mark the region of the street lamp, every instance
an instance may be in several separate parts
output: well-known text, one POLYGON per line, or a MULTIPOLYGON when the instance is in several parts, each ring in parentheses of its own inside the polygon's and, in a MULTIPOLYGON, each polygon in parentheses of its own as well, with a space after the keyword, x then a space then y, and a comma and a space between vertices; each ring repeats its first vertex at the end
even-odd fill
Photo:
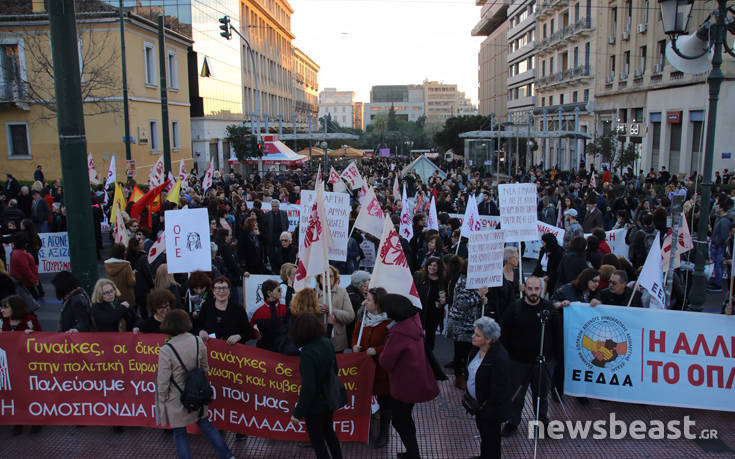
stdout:
POLYGON ((704 24, 692 36, 677 38, 685 32, 693 6, 693 0, 659 0, 663 22, 664 31, 669 37, 671 41, 667 49, 667 57, 671 64, 684 73, 703 73, 709 68, 708 53, 712 53, 711 70, 707 78, 709 90, 709 102, 703 174, 701 210, 697 231, 697 236, 694 242, 696 251, 692 288, 689 298, 689 309, 701 311, 705 295, 705 278, 704 267, 707 256, 707 235, 710 213, 710 204, 716 119, 719 93, 724 76, 721 67, 723 60, 722 49, 735 58, 735 53, 728 45, 725 39, 728 31, 735 34, 735 19, 728 16, 728 12, 735 14, 735 10, 727 5, 727 0, 717 0, 717 9, 710 14, 704 24), (698 54, 690 55, 684 53, 698 50, 698 54))

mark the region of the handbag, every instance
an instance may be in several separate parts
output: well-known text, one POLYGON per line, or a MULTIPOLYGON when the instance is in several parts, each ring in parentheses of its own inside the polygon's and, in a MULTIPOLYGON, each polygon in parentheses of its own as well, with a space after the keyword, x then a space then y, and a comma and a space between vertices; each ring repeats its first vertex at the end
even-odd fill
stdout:
POLYGON ((487 402, 480 404, 469 392, 465 390, 462 401, 462 405, 469 414, 475 416, 484 410, 487 402))
POLYGON ((323 387, 324 396, 330 411, 335 411, 347 404, 347 394, 344 385, 333 369, 336 364, 336 360, 335 360, 328 372, 327 380, 323 387))

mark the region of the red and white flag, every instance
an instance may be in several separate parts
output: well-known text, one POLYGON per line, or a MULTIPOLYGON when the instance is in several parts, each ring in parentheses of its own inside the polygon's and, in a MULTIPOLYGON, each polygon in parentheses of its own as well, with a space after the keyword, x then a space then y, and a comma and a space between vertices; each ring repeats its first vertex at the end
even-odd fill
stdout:
POLYGON ((88 168, 89 178, 90 183, 97 185, 100 183, 98 175, 96 170, 96 166, 93 158, 91 152, 89 152, 87 160, 88 164, 88 168))
POLYGON ((413 232, 412 215, 409 205, 407 193, 405 183, 403 187, 402 203, 402 207, 400 221, 400 235, 406 239, 410 241, 413 236, 413 232))
POLYGON ((477 204, 474 195, 470 195, 466 208, 461 228, 461 236, 469 238, 471 232, 480 230, 482 226, 479 215, 477 204))
POLYGON ((106 178, 105 186, 105 190, 107 190, 109 186, 114 184, 116 181, 116 165, 115 156, 113 155, 110 161, 110 164, 106 178))
MULTIPOLYGON (((114 242, 123 244, 127 245, 128 241, 126 240, 128 235, 126 227, 122 217, 116 218, 114 236, 114 242)), ((119 201, 114 201, 113 205, 116 209, 116 214, 120 217, 122 210, 119 201)))
POLYGON ((358 193, 358 202, 362 205, 364 204, 364 200, 367 196, 368 188, 367 186, 364 182, 358 193))
POLYGON ((345 168, 340 176, 340 178, 344 179, 350 186, 353 191, 363 185, 364 181, 354 161, 345 168))
POLYGON ((205 192, 210 188, 211 188, 213 180, 213 163, 214 162, 210 161, 204 177, 202 181, 202 188, 203 193, 207 193, 205 192))
POLYGON ((330 184, 335 184, 341 181, 340 175, 339 175, 333 167, 330 167, 329 176, 327 183, 330 184))
POLYGON ((591 188, 595 189, 597 185, 596 180, 596 174, 592 174, 589 185, 590 185, 591 188))
POLYGON ((367 190, 366 196, 363 202, 359 213, 354 224, 355 228, 359 229, 378 238, 382 237, 384 215, 379 202, 372 187, 367 190))
POLYGON ((170 170, 167 177, 169 184, 165 189, 166 192, 170 192, 171 190, 177 182, 170 170))
POLYGON ((434 230, 438 231, 439 230, 437 213, 436 209, 435 198, 432 194, 431 202, 430 203, 428 215, 427 222, 425 230, 434 230))
POLYGON ((413 305, 420 309, 423 308, 404 252, 398 235, 390 219, 385 219, 380 244, 377 251, 374 269, 368 288, 379 287, 385 288, 388 293, 400 294, 409 299, 413 305))
POLYGON ((166 251, 165 236, 165 232, 161 232, 160 236, 157 239, 151 247, 148 253, 148 263, 151 264, 154 262, 157 257, 166 251))
POLYGON ((396 200, 401 199, 400 187, 399 186, 398 179, 398 175, 396 174, 393 185, 393 193, 394 197, 396 200))
MULTIPOLYGON (((674 267, 677 268, 680 266, 680 255, 693 249, 694 249, 693 241, 687 224, 685 215, 682 214, 682 223, 678 230, 678 245, 676 250, 676 254, 674 258, 674 267)), ((669 228, 662 247, 663 268, 664 272, 668 272, 671 255, 673 232, 673 228, 669 228)))
POLYGON ((654 241, 650 249, 638 279, 638 285, 642 288, 648 291, 651 296, 650 305, 650 309, 665 309, 666 299, 660 242, 660 235, 657 230, 654 241))
POLYGON ((185 166, 185 163, 183 159, 181 159, 179 169, 178 178, 182 183, 182 187, 186 182, 187 174, 185 166))
POLYGON ((328 249, 335 246, 329 229, 324 202, 324 182, 318 181, 316 188, 316 196, 312 205, 307 227, 304 238, 299 242, 299 254, 294 288, 297 292, 307 286, 311 277, 326 272, 329 268, 328 249))
POLYGON ((151 188, 157 187, 164 182, 165 178, 164 165, 163 156, 161 155, 158 160, 155 164, 151 169, 149 174, 148 183, 151 188))

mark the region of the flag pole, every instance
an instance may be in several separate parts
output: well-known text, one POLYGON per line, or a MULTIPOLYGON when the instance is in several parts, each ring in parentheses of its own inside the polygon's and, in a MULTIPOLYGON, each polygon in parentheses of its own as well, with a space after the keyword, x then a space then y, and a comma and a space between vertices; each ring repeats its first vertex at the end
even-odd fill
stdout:
MULTIPOLYGON (((326 282, 328 303, 329 311, 329 315, 333 315, 333 310, 331 292, 331 280, 330 276, 331 266, 328 264, 326 274, 327 272, 326 282)), ((332 339, 335 335, 335 328, 333 323, 332 326, 332 339)))
POLYGON ((363 305, 363 316, 361 322, 361 326, 359 332, 357 343, 358 346, 361 346, 361 341, 365 325, 366 313, 366 308, 364 304, 363 305))
POLYGON ((462 237, 461 232, 458 239, 457 247, 455 253, 455 255, 458 255, 458 253, 461 243, 461 239, 462 237))
POLYGON ((733 315, 733 292, 735 276, 735 237, 733 237, 733 245, 731 265, 730 282, 729 296, 728 305, 725 311, 727 315, 733 315))
POLYGON ((519 240, 518 245, 519 269, 519 293, 522 298, 523 294, 523 273, 522 260, 521 247, 521 243, 519 240))
POLYGON ((637 290, 639 282, 639 280, 637 279, 634 285, 632 293, 627 304, 627 307, 630 307, 634 296, 637 290))

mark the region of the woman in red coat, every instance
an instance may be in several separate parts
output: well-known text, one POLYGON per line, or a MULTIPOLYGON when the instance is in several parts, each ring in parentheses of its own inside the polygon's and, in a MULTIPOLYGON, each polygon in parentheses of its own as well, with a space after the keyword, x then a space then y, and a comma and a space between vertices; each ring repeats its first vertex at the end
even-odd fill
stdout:
POLYGON ((17 278, 32 295, 37 298, 38 294, 35 287, 38 283, 38 266, 33 257, 28 251, 29 239, 25 232, 18 231, 13 236, 13 249, 11 253, 10 267, 11 266, 10 274, 17 278))
POLYGON ((415 424, 412 418, 413 404, 433 400, 439 393, 434 373, 427 357, 424 342, 424 333, 418 315, 418 308, 414 307, 408 298, 395 294, 388 294, 381 301, 381 305, 387 314, 395 323, 390 324, 388 335, 383 351, 379 357, 379 363, 388 372, 390 392, 393 402, 392 422, 406 449, 406 453, 399 453, 398 457, 409 459, 416 459, 420 457, 415 424))
POLYGON ((388 326, 391 322, 386 313, 382 311, 380 304, 381 300, 387 293, 385 289, 378 287, 369 290, 363 306, 363 313, 356 323, 352 336, 353 352, 365 352, 372 357, 376 365, 374 377, 373 393, 377 398, 380 408, 380 433, 373 445, 374 448, 382 448, 387 446, 390 436, 391 402, 389 387, 388 375, 384 368, 379 364, 378 359, 383 350, 388 332, 388 326))

